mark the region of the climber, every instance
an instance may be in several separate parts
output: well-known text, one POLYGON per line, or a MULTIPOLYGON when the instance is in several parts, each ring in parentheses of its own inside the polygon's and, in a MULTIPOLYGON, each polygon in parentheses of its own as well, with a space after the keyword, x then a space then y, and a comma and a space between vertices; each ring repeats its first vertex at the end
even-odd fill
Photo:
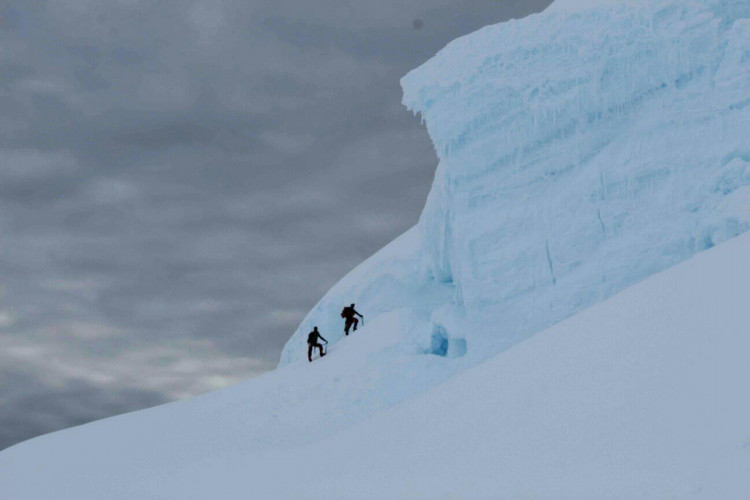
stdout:
POLYGON ((353 303, 348 307, 344 307, 341 313, 341 317, 345 319, 345 335, 349 336, 349 331, 351 326, 353 325, 353 331, 356 331, 359 320, 354 316, 358 316, 363 319, 363 316, 354 309, 355 304, 353 303))
POLYGON ((317 326, 315 326, 312 332, 309 333, 307 341, 308 345, 308 359, 311 363, 312 359, 312 354, 315 347, 319 349, 320 357, 325 356, 325 353, 323 349, 323 345, 318 342, 318 339, 322 339, 327 345, 328 341, 320 334, 317 326))

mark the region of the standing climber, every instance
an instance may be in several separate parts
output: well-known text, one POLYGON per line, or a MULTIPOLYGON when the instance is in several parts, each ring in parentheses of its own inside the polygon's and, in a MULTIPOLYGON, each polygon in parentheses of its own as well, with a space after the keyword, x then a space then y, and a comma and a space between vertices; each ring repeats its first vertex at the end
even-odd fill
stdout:
POLYGON ((344 307, 341 313, 341 317, 345 319, 345 335, 349 336, 349 331, 351 326, 353 325, 353 331, 356 331, 359 320, 354 316, 358 316, 363 319, 363 316, 355 310, 355 304, 353 303, 348 307, 344 307))
POLYGON ((318 343, 318 339, 322 339, 323 341, 327 343, 327 340, 319 333, 317 325, 315 326, 312 332, 309 333, 307 338, 308 348, 308 359, 311 363, 312 359, 312 354, 315 347, 319 348, 319 352, 321 357, 325 355, 322 344, 318 343))

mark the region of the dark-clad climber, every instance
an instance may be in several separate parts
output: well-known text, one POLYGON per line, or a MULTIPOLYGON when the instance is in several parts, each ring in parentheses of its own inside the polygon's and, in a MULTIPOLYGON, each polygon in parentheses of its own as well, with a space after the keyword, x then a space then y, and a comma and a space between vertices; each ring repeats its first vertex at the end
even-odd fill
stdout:
POLYGON ((308 359, 311 363, 313 350, 316 346, 318 348, 321 357, 325 355, 322 344, 318 343, 318 339, 322 339, 323 341, 327 343, 327 340, 319 333, 317 325, 315 326, 312 332, 309 333, 307 341, 308 345, 308 359))
POLYGON ((348 307, 344 307, 341 314, 341 318, 345 318, 345 335, 349 336, 349 331, 351 326, 353 325, 353 331, 356 331, 359 320, 354 316, 358 316, 363 319, 363 316, 355 310, 355 304, 353 303, 348 307))

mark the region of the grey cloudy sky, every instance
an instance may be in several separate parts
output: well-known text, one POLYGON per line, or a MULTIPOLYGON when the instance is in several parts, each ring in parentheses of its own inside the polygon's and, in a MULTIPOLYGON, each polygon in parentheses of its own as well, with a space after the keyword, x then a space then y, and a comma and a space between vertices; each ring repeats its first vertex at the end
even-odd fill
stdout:
POLYGON ((377 0, 159 0, 6 0, 0 4, 0 449, 42 433, 200 393, 256 375, 275 366, 281 348, 304 315, 340 276, 416 222, 437 164, 429 139, 417 120, 400 106, 399 78, 455 38, 492 23, 542 10, 549 0, 377 0))

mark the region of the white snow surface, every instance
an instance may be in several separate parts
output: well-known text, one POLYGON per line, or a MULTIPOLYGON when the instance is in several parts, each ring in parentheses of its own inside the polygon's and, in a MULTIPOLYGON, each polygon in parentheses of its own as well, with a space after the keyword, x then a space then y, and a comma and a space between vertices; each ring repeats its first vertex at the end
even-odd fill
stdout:
POLYGON ((0 453, 0 499, 26 500, 304 498, 749 498, 750 490, 749 330, 745 312, 750 290, 750 236, 740 236, 750 225, 750 3, 745 0, 627 1, 559 0, 545 13, 483 29, 457 40, 402 80, 405 106, 422 115, 441 161, 419 224, 352 271, 323 297, 286 344, 278 370, 222 391, 36 438, 0 453), (306 359, 306 336, 315 324, 330 342, 329 355, 309 365, 306 359), (345 339, 340 309, 355 301, 367 324, 345 339))
POLYGON ((394 390, 413 383, 406 366, 376 367, 366 361, 392 342, 404 320, 396 315, 338 344, 330 355, 309 366, 292 363, 262 378, 194 399, 101 421, 27 442, 0 453, 0 498, 16 500, 73 499, 77 500, 336 499, 614 499, 653 498, 740 500, 750 496, 750 329, 746 311, 750 289, 750 235, 744 235, 648 279, 408 401, 336 433, 327 427, 339 427, 338 414, 382 395, 369 392, 377 378, 402 374, 394 390), (339 394, 355 385, 360 387, 343 406, 339 394), (364 371, 368 380, 349 382, 364 371))

